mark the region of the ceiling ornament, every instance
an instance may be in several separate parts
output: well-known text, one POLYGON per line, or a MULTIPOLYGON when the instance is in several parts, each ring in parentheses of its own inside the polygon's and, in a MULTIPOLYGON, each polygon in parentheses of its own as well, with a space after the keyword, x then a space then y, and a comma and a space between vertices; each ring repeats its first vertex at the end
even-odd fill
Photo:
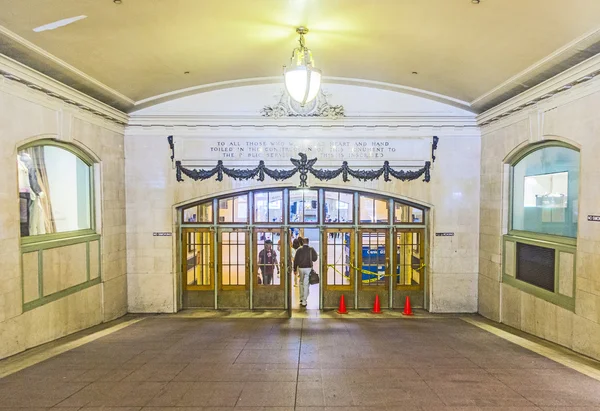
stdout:
POLYGON ((319 93, 322 74, 320 70, 315 68, 312 53, 305 45, 304 35, 308 33, 308 29, 304 27, 299 27, 295 30, 299 35, 299 46, 293 50, 289 67, 284 66, 284 81, 286 89, 291 98, 302 106, 304 106, 315 99, 319 93))
POLYGON ((281 95, 277 104, 270 106, 266 106, 260 111, 262 116, 274 118, 295 117, 322 117, 330 119, 336 119, 344 117, 344 107, 341 105, 330 105, 324 92, 320 90, 315 99, 303 106, 291 98, 287 90, 284 90, 281 95))

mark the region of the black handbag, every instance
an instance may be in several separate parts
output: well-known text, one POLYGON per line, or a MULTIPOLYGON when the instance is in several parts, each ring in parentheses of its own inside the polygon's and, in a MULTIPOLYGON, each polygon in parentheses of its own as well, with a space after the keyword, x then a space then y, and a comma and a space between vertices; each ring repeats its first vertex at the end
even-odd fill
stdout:
POLYGON ((318 284, 320 281, 319 275, 313 270, 315 269, 311 269, 311 271, 309 275, 309 285, 311 285, 318 284))

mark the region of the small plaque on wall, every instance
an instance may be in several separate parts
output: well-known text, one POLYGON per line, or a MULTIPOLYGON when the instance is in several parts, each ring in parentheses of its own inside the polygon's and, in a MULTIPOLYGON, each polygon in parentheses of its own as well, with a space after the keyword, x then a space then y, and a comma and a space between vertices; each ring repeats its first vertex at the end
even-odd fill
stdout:
POLYGON ((587 220, 589 221, 596 222, 600 222, 600 215, 588 215, 587 220))
POLYGON ((153 235, 154 236, 164 237, 168 237, 172 236, 172 232, 154 232, 153 235))
POLYGON ((437 236, 442 237, 450 237, 454 236, 454 232, 439 232, 434 234, 437 236))

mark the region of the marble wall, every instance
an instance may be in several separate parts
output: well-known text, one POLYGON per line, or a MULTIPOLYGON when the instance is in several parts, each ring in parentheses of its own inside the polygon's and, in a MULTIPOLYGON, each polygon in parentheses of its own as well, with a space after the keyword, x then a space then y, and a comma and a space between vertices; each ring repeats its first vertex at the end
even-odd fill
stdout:
POLYGON ((596 81, 581 88, 545 101, 528 112, 517 114, 482 129, 480 237, 479 246, 479 312, 487 317, 568 347, 578 352, 600 359, 600 223, 587 221, 587 214, 600 214, 600 168, 597 164, 597 156, 600 149, 600 85, 596 81), (504 159, 526 145, 544 140, 563 140, 581 149, 581 171, 575 281, 576 287, 574 312, 562 308, 501 282, 502 246, 502 236, 507 230, 508 190, 508 175, 504 159))
MULTIPOLYGON (((44 94, 30 89, 16 82, 0 77, 0 177, 0 358, 5 357, 99 323, 119 317, 126 313, 126 249, 123 127, 91 115, 44 94), (22 291, 18 193, 16 155, 18 146, 43 138, 52 138, 76 145, 98 159, 97 205, 98 231, 102 236, 101 283, 29 311, 23 312, 23 296, 30 298, 31 290, 22 291)), ((74 249, 85 245, 45 250, 49 261, 48 271, 56 276, 44 279, 48 286, 61 288, 85 278, 85 261, 67 261, 74 249)), ((38 270, 32 258, 23 258, 25 274, 38 270)))
MULTIPOLYGON (((322 119, 299 119, 294 125, 291 121, 260 118, 256 101, 269 101, 275 89, 271 84, 263 93, 258 86, 253 94, 243 87, 237 99, 235 90, 214 92, 214 102, 209 95, 188 97, 148 109, 144 112, 133 114, 125 134, 127 194, 127 247, 128 303, 130 312, 175 312, 178 308, 177 274, 179 262, 176 258, 177 230, 176 207, 189 202, 242 190, 282 186, 298 186, 297 179, 279 183, 268 179, 262 183, 255 181, 236 181, 226 177, 222 183, 212 179, 200 182, 191 181, 177 182, 166 139, 169 134, 192 133, 196 135, 255 139, 268 135, 283 138, 300 135, 325 141, 330 137, 357 135, 390 139, 414 136, 440 136, 439 144, 429 183, 418 180, 410 182, 390 181, 361 182, 356 180, 346 183, 339 179, 324 183, 309 179, 309 184, 337 188, 361 190, 408 199, 431 208, 428 274, 430 310, 436 312, 477 312, 477 282, 478 272, 480 135, 476 126, 433 127, 420 125, 432 123, 431 113, 438 115, 444 111, 444 105, 402 94, 380 91, 388 103, 397 97, 389 106, 396 110, 376 119, 380 127, 350 126, 350 122, 360 122, 360 111, 378 100, 378 90, 335 89, 351 100, 337 99, 336 104, 344 104, 358 110, 344 120, 333 121, 324 126, 322 119), (219 119, 197 110, 218 107, 224 110, 230 105, 233 113, 255 113, 253 117, 226 117, 227 112, 219 111, 219 119), (455 232, 455 237, 434 237, 433 232, 455 232), (171 231, 174 237, 154 237, 153 232, 171 231), (223 95, 227 95, 227 104, 222 103, 223 95), (406 124, 409 111, 411 124, 406 124), (179 126, 185 117, 186 126, 179 126), (231 126, 243 121, 243 126, 231 126), (418 107, 423 113, 415 113, 418 107)), ((473 118, 471 113, 457 113, 458 109, 446 107, 444 121, 454 118, 473 118)))

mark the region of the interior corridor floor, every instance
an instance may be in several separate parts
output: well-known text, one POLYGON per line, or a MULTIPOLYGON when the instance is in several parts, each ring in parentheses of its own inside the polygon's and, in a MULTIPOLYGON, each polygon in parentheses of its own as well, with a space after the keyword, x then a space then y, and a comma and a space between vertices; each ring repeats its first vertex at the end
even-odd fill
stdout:
MULTIPOLYGON (((236 411, 439 410, 600 410, 600 381, 558 363, 460 318, 384 319, 254 319, 222 318, 204 319, 151 316, 96 338, 90 338, 79 346, 76 341, 66 351, 0 379, 0 409, 23 410, 71 410, 236 411)), ((0 371, 17 362, 16 358, 0 361, 0 371)), ((589 361, 592 372, 599 370, 596 363, 589 361)), ((39 357, 45 347, 33 351, 39 357)))

